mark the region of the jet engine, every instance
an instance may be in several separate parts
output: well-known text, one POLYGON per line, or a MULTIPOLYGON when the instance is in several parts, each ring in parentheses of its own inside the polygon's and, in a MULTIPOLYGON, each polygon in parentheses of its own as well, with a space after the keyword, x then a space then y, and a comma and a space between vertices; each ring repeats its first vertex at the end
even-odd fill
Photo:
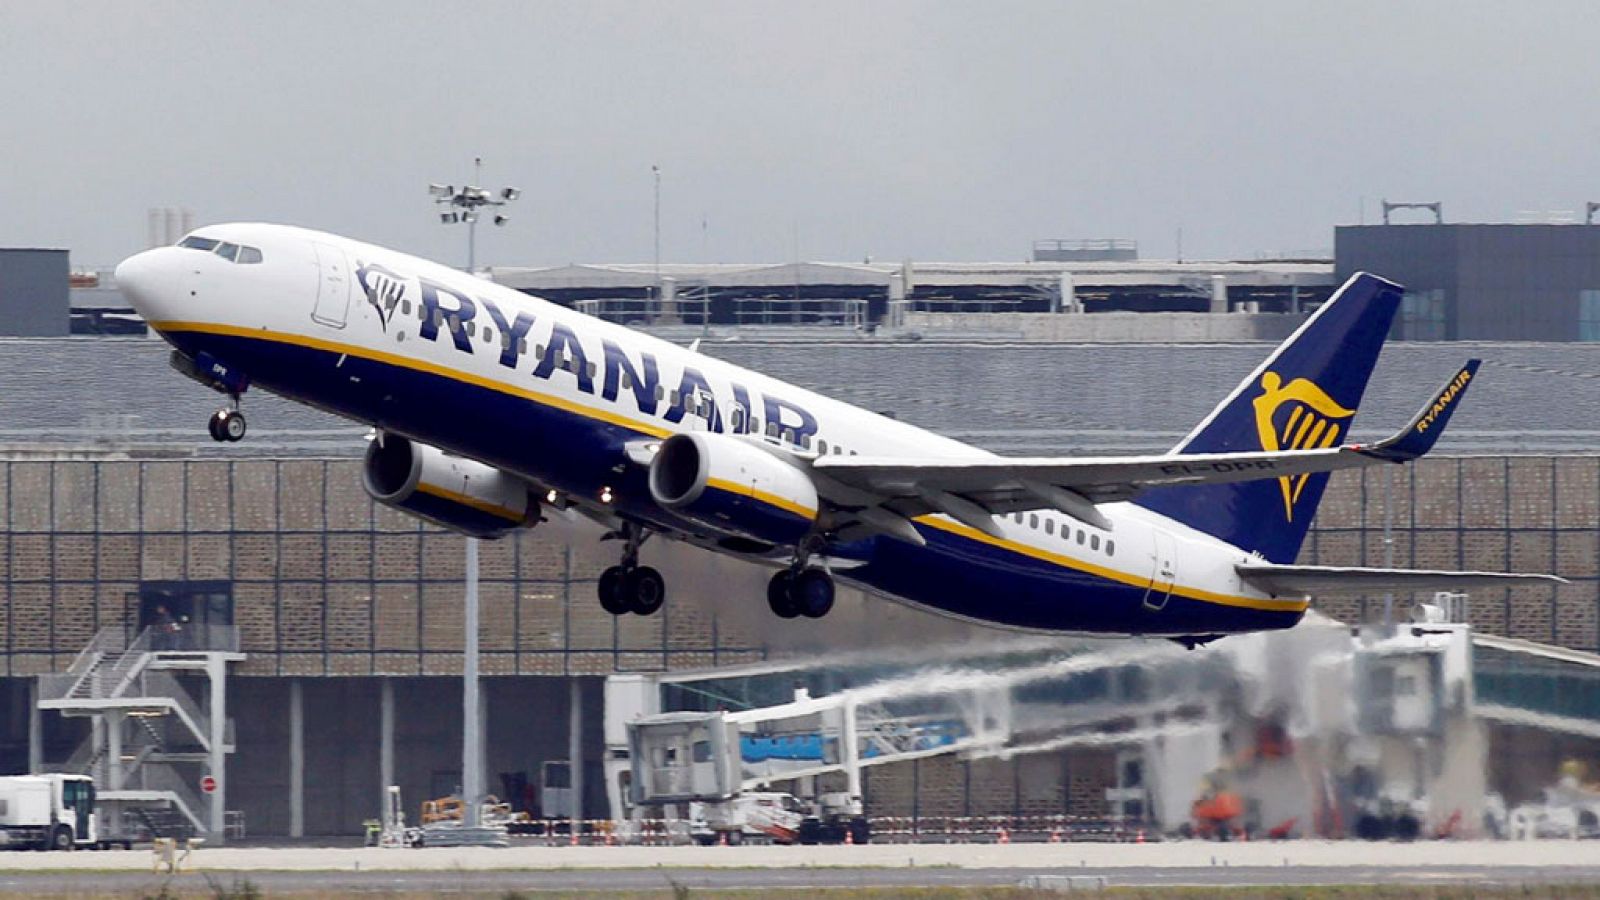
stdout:
POLYGON ((390 435, 370 443, 365 457, 363 486, 374 500, 467 536, 495 539, 518 527, 531 527, 539 521, 540 505, 531 485, 496 468, 400 437, 390 435))
POLYGON ((815 484, 805 471, 750 443, 730 435, 696 432, 672 436, 661 444, 649 468, 649 489, 654 500, 660 505, 723 536, 750 539, 772 545, 796 544, 810 531, 821 509, 815 484))

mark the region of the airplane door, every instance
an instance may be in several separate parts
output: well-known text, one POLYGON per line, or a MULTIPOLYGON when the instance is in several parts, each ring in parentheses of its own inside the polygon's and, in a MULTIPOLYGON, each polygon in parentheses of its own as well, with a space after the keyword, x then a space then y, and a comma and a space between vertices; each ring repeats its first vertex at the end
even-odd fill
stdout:
POLYGON ((319 276, 317 299, 312 314, 313 321, 335 328, 345 327, 350 299, 350 275, 348 262, 342 250, 327 244, 313 243, 318 263, 319 276))
POLYGON ((1151 581, 1144 599, 1144 606, 1154 612, 1164 609, 1175 583, 1176 557, 1175 539, 1167 532, 1158 529, 1153 532, 1154 541, 1153 564, 1151 581))

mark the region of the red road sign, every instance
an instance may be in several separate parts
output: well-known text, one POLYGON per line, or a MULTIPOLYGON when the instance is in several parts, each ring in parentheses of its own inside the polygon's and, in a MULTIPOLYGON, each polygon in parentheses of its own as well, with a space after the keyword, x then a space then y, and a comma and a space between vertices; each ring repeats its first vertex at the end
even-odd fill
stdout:
POLYGON ((207 794, 214 793, 217 787, 216 779, 213 776, 207 775, 200 780, 200 787, 203 792, 207 794))

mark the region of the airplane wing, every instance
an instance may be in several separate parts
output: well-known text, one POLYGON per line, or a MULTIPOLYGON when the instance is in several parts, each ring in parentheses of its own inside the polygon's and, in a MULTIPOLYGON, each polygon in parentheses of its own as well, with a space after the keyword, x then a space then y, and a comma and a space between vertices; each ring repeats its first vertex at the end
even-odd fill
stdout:
POLYGON ((1554 575, 1506 573, 1473 571, 1423 570, 1320 566, 1282 565, 1253 561, 1236 565, 1235 569, 1248 584, 1276 595, 1346 593, 1364 593, 1376 591, 1457 590, 1468 588, 1502 588, 1530 584, 1566 584, 1568 580, 1554 575))
MULTIPOLYGON (((1473 358, 1401 430, 1380 442, 1316 449, 1202 454, 1170 454, 1106 458, 1084 457, 986 458, 967 460, 821 456, 810 462, 816 475, 881 500, 880 506, 905 519, 929 513, 942 513, 991 534, 994 527, 987 517, 1027 509, 1053 508, 1097 528, 1107 528, 1110 522, 1094 508, 1096 504, 1130 499, 1148 489, 1174 485, 1220 483, 1284 477, 1417 459, 1432 449, 1481 362, 1473 358)), ((906 534, 897 524, 888 531, 906 534)))

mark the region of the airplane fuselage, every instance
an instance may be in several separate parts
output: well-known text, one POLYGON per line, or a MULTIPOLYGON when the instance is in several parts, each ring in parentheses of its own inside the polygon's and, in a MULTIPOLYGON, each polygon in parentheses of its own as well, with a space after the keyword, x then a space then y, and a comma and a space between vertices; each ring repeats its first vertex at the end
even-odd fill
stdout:
MULTIPOLYGON (((260 251, 260 262, 241 262, 189 247, 165 248, 140 256, 160 290, 141 290, 140 309, 153 328, 189 358, 206 358, 245 374, 255 387, 502 469, 581 506, 714 548, 684 519, 654 501, 631 446, 693 431, 745 435, 798 455, 994 459, 992 453, 425 260, 329 234, 273 225, 225 225, 196 233, 260 251)), ((1109 531, 1050 509, 994 517, 993 535, 941 514, 921 515, 914 521, 924 546, 879 535, 837 545, 827 552, 840 579, 941 613, 1008 627, 1059 632, 1190 636, 1289 627, 1304 615, 1305 597, 1277 598, 1243 583, 1233 566, 1250 558, 1247 552, 1131 503, 1102 504, 1109 531)))

